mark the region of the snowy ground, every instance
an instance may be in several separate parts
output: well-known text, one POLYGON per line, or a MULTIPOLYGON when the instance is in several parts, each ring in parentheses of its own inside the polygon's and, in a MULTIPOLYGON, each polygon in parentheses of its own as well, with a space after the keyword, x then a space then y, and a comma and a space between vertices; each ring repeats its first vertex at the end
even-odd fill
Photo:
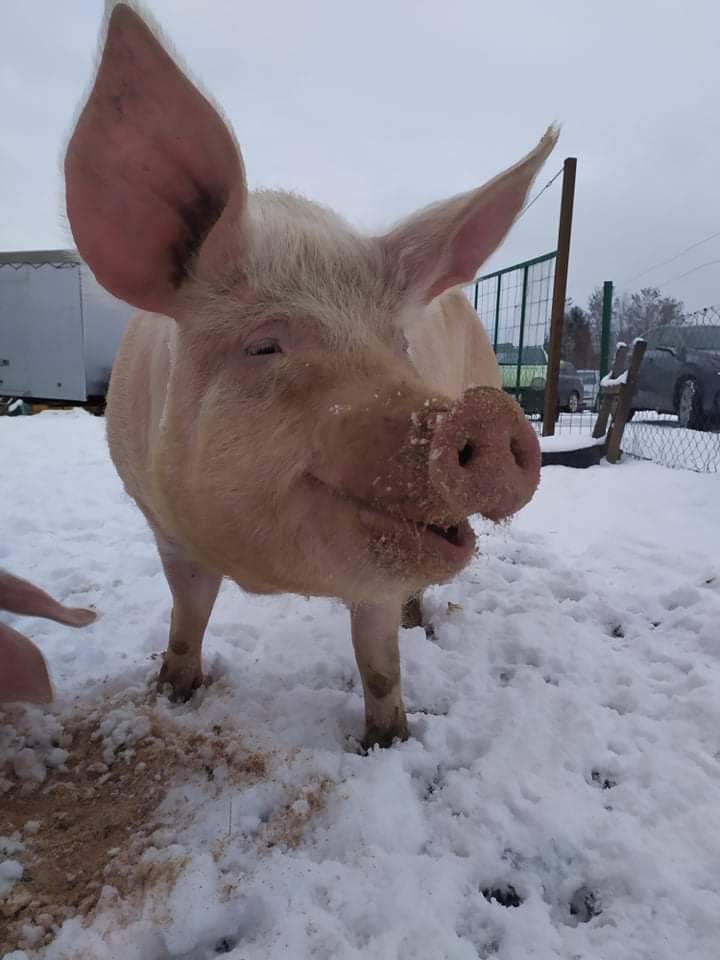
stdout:
POLYGON ((171 706, 150 689, 167 633, 170 599, 150 537, 111 468, 104 444, 104 421, 78 412, 0 419, 0 564, 32 579, 68 604, 95 604, 102 616, 85 631, 0 614, 36 640, 47 656, 58 697, 51 710, 17 708, 0 713, 0 777, 7 777, 0 818, 0 953, 50 960, 201 960, 222 954, 235 959, 524 960, 716 960, 720 941, 720 478, 633 461, 581 471, 547 467, 536 499, 510 527, 482 530, 480 556, 457 582, 432 591, 426 604, 435 629, 434 642, 415 629, 402 637, 404 688, 413 739, 365 758, 354 753, 363 722, 361 695, 344 610, 329 601, 248 597, 226 583, 206 636, 205 658, 214 682, 186 706, 171 706))

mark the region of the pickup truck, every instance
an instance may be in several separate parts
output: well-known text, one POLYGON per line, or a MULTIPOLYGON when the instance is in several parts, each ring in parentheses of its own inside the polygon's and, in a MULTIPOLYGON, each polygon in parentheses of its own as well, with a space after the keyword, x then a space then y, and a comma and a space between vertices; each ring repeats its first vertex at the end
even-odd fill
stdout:
MULTIPOLYGON (((503 389, 514 395, 526 413, 542 413, 544 406, 544 396, 548 359, 545 349, 541 345, 524 346, 518 367, 518 347, 508 343, 497 344, 496 358, 500 368, 503 389)), ((566 411, 573 414, 582 411, 584 392, 584 386, 573 364, 561 360, 558 383, 558 411, 566 411)))

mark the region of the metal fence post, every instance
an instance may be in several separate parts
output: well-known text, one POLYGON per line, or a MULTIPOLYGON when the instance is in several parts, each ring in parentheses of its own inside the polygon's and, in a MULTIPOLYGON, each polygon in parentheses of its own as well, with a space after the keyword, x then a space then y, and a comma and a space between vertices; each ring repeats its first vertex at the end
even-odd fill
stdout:
POLYGON ((494 352, 497 353, 497 349, 499 328, 500 307, 501 297, 501 291, 502 273, 498 273, 497 278, 497 286, 495 312, 495 317, 493 343, 494 352))
POLYGON ((565 159, 558 236, 557 258, 555 268, 549 348, 545 390, 543 420, 543 436, 553 436, 555 431, 555 421, 558 399, 557 393, 564 314, 566 299, 571 234, 577 162, 576 158, 571 157, 565 159))
POLYGON ((609 369, 609 360, 613 291, 613 281, 605 281, 603 285, 602 318, 600 352, 600 379, 604 378, 607 374, 609 369))
POLYGON ((515 390, 516 388, 516 400, 520 390, 520 383, 524 342, 524 336, 526 312, 528 281, 528 267, 526 263, 523 272, 523 279, 519 336, 518 343, 518 355, 515 390))

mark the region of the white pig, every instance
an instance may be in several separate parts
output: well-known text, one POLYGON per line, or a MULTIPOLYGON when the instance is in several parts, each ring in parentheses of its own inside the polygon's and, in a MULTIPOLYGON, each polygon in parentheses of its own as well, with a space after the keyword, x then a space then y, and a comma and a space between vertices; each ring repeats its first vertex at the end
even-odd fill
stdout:
POLYGON ((117 471, 154 533, 173 599, 170 639, 159 679, 185 698, 202 682, 201 644, 221 580, 227 576, 252 594, 286 592, 339 598, 350 608, 352 638, 366 698, 366 748, 409 735, 400 689, 398 636, 402 604, 408 597, 456 575, 473 556, 475 541, 468 518, 475 513, 501 521, 528 503, 539 481, 540 453, 537 438, 514 400, 502 392, 493 353, 478 318, 457 287, 470 281, 508 232, 558 135, 552 128, 525 158, 480 188, 423 209, 381 236, 360 236, 332 211, 291 193, 248 190, 240 147, 222 114, 188 78, 134 4, 110 3, 97 74, 67 147, 65 163, 67 213, 78 249, 103 287, 141 311, 130 321, 113 368, 107 408, 108 440, 117 471))

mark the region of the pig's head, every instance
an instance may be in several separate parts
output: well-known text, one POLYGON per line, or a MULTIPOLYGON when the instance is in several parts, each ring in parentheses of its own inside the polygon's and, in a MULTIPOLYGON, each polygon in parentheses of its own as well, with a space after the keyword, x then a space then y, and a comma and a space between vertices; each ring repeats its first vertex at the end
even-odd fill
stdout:
POLYGON ((382 236, 361 237, 329 210, 289 193, 248 191, 241 152, 227 123, 180 69, 138 13, 124 2, 111 9, 96 79, 68 146, 65 164, 68 215, 79 251, 105 289, 139 309, 173 318, 172 361, 157 474, 185 539, 215 565, 252 590, 283 590, 361 600, 389 590, 413 590, 451 577, 469 561, 475 543, 467 517, 477 513, 499 521, 524 506, 539 480, 539 444, 516 403, 497 388, 475 388, 456 401, 431 392, 407 352, 408 336, 431 302, 449 288, 469 282, 508 232, 558 135, 552 128, 523 160, 478 189, 426 208, 382 236))

